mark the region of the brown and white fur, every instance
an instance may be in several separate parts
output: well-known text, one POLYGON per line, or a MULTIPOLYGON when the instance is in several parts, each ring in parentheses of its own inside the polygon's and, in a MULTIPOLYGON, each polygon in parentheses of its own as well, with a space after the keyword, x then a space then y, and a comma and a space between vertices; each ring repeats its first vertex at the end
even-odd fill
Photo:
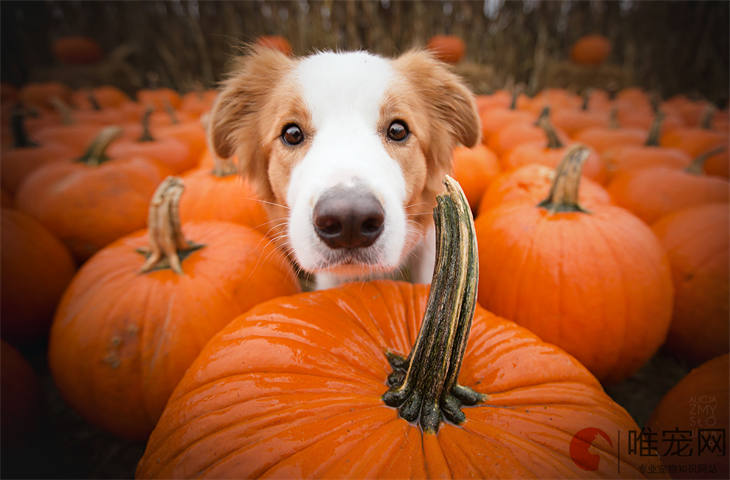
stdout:
POLYGON ((414 282, 430 283, 434 261, 434 242, 432 210, 444 176, 451 171, 452 149, 458 143, 473 147, 480 139, 479 121, 472 93, 448 68, 423 51, 412 51, 392 60, 364 52, 323 52, 295 59, 268 48, 254 47, 236 62, 210 115, 209 138, 215 153, 222 158, 238 157, 243 172, 266 204, 271 221, 280 227, 275 234, 302 269, 315 274, 317 288, 327 288, 355 278, 370 278, 408 266, 414 282), (339 236, 334 243, 328 235, 340 235, 340 220, 358 236, 362 225, 362 242, 339 236), (357 222, 350 225, 351 215, 359 215, 357 222), (375 217, 363 220, 373 210, 375 217), (399 138, 406 126, 406 138, 399 138))

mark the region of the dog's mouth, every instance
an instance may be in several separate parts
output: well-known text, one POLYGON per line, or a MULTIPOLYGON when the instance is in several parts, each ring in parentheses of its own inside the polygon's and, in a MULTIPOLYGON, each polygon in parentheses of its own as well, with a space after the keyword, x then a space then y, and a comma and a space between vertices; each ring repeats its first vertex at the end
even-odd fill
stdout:
POLYGON ((342 249, 332 249, 325 253, 317 269, 319 271, 325 271, 333 273, 351 275, 366 275, 375 272, 381 272, 391 270, 388 266, 383 264, 378 252, 372 247, 364 248, 342 249))

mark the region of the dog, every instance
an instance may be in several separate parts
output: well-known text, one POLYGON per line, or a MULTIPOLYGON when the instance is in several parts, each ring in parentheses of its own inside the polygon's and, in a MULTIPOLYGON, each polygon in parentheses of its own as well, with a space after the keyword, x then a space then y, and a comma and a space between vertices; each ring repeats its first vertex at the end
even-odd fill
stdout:
POLYGON ((432 212, 436 196, 442 189, 442 179, 451 169, 453 147, 458 143, 471 147, 480 141, 480 123, 473 94, 457 75, 425 51, 413 50, 391 59, 365 52, 321 52, 295 59, 270 48, 253 46, 233 66, 209 115, 209 141, 215 154, 223 158, 237 156, 243 175, 250 181, 267 208, 274 230, 273 237, 293 258, 299 268, 314 275, 317 289, 329 288, 348 281, 380 277, 406 267, 415 283, 430 283, 434 267, 435 239, 432 212))

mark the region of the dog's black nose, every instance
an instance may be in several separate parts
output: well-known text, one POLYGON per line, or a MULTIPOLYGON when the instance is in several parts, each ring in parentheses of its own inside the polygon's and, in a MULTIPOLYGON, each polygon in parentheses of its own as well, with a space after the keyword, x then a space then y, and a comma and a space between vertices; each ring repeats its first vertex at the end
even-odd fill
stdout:
POLYGON ((383 227, 385 214, 381 204, 374 195, 362 186, 350 187, 338 186, 330 189, 321 195, 314 208, 313 215, 314 229, 322 241, 331 248, 351 248, 366 247, 372 245, 383 231, 383 227))

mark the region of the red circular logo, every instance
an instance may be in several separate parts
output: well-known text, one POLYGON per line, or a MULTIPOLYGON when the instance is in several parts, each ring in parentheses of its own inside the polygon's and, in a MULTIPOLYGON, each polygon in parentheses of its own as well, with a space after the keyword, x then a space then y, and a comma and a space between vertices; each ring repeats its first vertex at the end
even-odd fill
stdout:
POLYGON ((599 461, 600 458, 598 454, 591 453, 589 449, 593 444, 596 435, 600 434, 608 443, 612 448, 612 443, 608 435, 600 429, 596 428, 585 428, 576 433, 571 440, 569 451, 572 459, 576 465, 585 470, 590 471, 594 471, 598 469, 599 461))

